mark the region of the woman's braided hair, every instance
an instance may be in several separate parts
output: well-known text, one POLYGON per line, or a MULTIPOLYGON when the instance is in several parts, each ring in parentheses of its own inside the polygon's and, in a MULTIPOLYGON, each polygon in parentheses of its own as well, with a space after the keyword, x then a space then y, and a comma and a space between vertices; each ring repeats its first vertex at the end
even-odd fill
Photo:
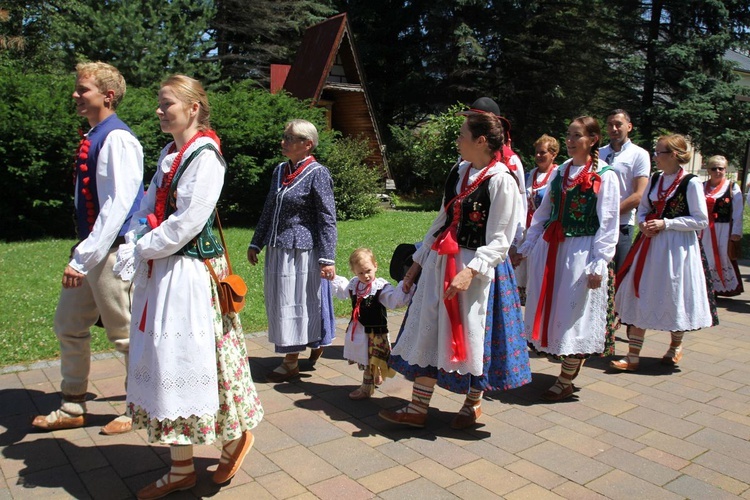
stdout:
POLYGON ((590 116, 581 116, 574 119, 572 123, 578 123, 583 127, 587 135, 595 139, 590 148, 589 154, 592 156, 592 171, 596 171, 598 168, 599 152, 599 147, 601 139, 601 129, 597 120, 590 116))

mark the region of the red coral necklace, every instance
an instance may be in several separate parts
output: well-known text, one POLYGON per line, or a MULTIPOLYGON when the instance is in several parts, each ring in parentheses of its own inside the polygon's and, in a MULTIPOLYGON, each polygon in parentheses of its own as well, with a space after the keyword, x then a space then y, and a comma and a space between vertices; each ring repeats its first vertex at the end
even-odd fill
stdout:
MULTIPOLYGON (((160 185, 157 189, 154 214, 153 218, 149 217, 149 225, 153 228, 158 226, 163 222, 165 217, 168 193, 175 174, 181 162, 185 152, 198 138, 208 135, 205 131, 199 131, 189 140, 184 144, 174 159, 168 173, 163 177, 160 185)), ((173 142, 168 154, 174 153, 176 147, 173 142)))
POLYGON ((532 188, 534 191, 538 190, 546 185, 551 174, 555 169, 556 165, 551 165, 549 170, 539 182, 537 182, 537 178, 539 175, 539 170, 537 169, 534 174, 532 182, 532 188))
POLYGON ((565 175, 563 179, 563 190, 566 191, 572 189, 586 180, 591 170, 593 159, 589 158, 583 169, 572 179, 569 178, 569 173, 572 167, 572 163, 566 170, 565 175))
MULTIPOLYGON (((310 156, 299 165, 292 173, 286 174, 281 184, 286 187, 294 181, 302 172, 305 168, 315 160, 314 156, 310 156)), ((290 161, 285 168, 288 168, 291 172, 292 165, 290 161)))

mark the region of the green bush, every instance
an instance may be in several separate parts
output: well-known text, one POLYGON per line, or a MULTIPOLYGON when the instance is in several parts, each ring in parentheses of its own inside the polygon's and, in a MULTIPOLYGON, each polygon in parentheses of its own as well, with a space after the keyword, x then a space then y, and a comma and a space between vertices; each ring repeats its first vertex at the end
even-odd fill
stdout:
POLYGON ((374 168, 366 164, 365 160, 372 153, 367 140, 359 138, 340 138, 334 141, 325 157, 321 156, 321 160, 330 170, 334 183, 334 197, 336 202, 337 216, 338 220, 360 220, 371 216, 379 211, 379 200, 374 195, 382 191, 381 187, 382 179, 381 174, 374 168))
POLYGON ((445 179, 451 167, 456 161, 458 157, 456 142, 464 118, 455 114, 466 107, 457 104, 441 114, 434 116, 416 129, 397 127, 390 127, 394 142, 389 155, 389 165, 400 191, 422 193, 442 191, 445 179))
MULTIPOLYGON (((73 211, 73 158, 79 138, 77 130, 88 130, 88 124, 76 115, 71 95, 74 85, 74 74, 29 74, 16 62, 0 59, 0 174, 0 188, 4 194, 0 202, 0 239, 11 240, 74 236, 73 211)), ((319 155, 325 156, 333 140, 333 133, 325 130, 325 112, 286 94, 271 94, 248 81, 231 87, 224 93, 209 92, 213 126, 222 139, 222 147, 229 166, 220 205, 225 221, 230 224, 249 226, 255 224, 262 208, 274 166, 283 159, 280 153, 280 140, 285 122, 293 118, 303 118, 315 123, 320 132, 319 155)), ((146 186, 153 176, 160 151, 172 138, 161 132, 155 113, 158 89, 154 88, 129 88, 117 114, 134 130, 144 148, 144 181, 146 186)))
POLYGON ((69 76, 44 76, 25 73, 20 65, 6 60, 0 66, 0 142, 0 189, 4 195, 0 198, 0 225, 3 229, 0 237, 7 239, 38 237, 43 235, 72 236, 73 155, 79 138, 77 131, 82 122, 75 114, 72 99, 73 79, 69 76))
POLYGON ((230 86, 228 91, 219 93, 209 92, 209 97, 212 108, 211 116, 212 124, 222 140, 222 149, 228 163, 228 168, 220 204, 226 219, 232 225, 252 226, 256 223, 260 215, 271 181, 271 174, 275 166, 285 159, 281 154, 280 144, 284 126, 290 119, 305 119, 315 124, 321 139, 315 156, 324 156, 333 141, 333 132, 326 130, 325 109, 310 107, 309 102, 303 102, 284 93, 272 94, 249 81, 230 86))

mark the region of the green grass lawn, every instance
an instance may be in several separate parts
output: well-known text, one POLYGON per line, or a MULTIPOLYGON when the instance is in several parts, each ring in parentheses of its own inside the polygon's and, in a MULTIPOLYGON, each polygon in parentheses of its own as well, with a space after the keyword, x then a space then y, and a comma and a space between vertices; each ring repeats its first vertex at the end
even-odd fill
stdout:
MULTIPOLYGON (((59 346, 52 329, 54 314, 59 294, 61 278, 73 240, 57 240, 0 244, 0 366, 58 357, 59 346)), ((395 247, 400 243, 421 241, 437 212, 397 211, 384 211, 368 220, 340 222, 336 265, 338 274, 351 278, 351 272, 348 267, 348 256, 357 246, 371 247, 379 261, 379 276, 387 278, 390 258, 395 247)), ((246 280, 249 288, 246 307, 241 314, 243 326, 246 332, 256 332, 264 330, 267 324, 264 306, 262 264, 251 266, 246 260, 246 248, 254 232, 246 229, 227 229, 225 233, 234 270, 246 280)), ((92 331, 92 351, 103 351, 111 348, 102 330, 95 327, 92 331)), ((335 300, 336 316, 348 316, 351 311, 351 302, 335 300)))

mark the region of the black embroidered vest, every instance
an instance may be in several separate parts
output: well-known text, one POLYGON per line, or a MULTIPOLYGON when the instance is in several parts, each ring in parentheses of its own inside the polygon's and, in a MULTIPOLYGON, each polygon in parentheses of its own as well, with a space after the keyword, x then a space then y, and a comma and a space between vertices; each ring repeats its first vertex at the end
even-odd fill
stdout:
MULTIPOLYGON (((388 334, 387 315, 387 311, 385 306, 379 302, 379 298, 382 288, 373 295, 363 298, 360 304, 358 322, 362 324, 367 334, 388 334)), ((352 303, 352 308, 356 307, 357 299, 356 293, 350 292, 352 303)))
POLYGON ((731 222, 732 214, 732 182, 729 182, 725 191, 720 197, 716 199, 712 212, 715 218, 714 221, 720 223, 727 223, 731 222))
MULTIPOLYGON (((486 226, 491 202, 489 192, 489 185, 488 181, 491 176, 488 175, 478 187, 461 202, 461 213, 457 228, 457 236, 459 247, 475 250, 480 247, 486 245, 486 226)), ((458 167, 454 167, 449 174, 445 185, 444 196, 444 203, 448 203, 458 194, 456 188, 459 178, 458 167)), ((437 237, 452 224, 453 209, 452 204, 445 207, 447 217, 445 225, 433 235, 437 237)))
MULTIPOLYGON (((691 179, 697 176, 693 174, 686 174, 683 178, 671 197, 667 201, 661 217, 667 219, 673 219, 678 217, 689 216, 690 212, 687 197, 687 187, 691 179)), ((651 209, 648 215, 656 213, 656 208, 650 198, 650 194, 654 189, 658 182, 662 172, 657 172, 653 174, 649 191, 649 201, 651 205, 651 209)))

